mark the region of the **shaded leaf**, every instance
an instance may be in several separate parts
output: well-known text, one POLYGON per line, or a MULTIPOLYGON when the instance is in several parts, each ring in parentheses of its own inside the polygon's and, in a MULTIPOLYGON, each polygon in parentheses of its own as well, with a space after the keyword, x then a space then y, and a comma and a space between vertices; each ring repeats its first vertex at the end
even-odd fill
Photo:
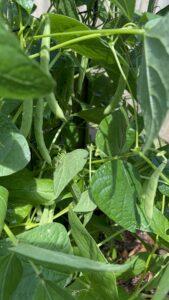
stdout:
POLYGON ((60 0, 59 9, 63 14, 64 15, 68 16, 72 18, 79 19, 78 13, 77 12, 76 5, 74 0, 62 0, 61 2, 60 0))
POLYGON ((54 299, 61 300, 73 300, 74 298, 64 289, 57 286, 57 284, 53 283, 53 282, 41 280, 38 285, 36 289, 35 295, 34 296, 34 300, 40 300, 38 299, 45 300, 50 300, 54 299))
POLYGON ((157 290, 155 294, 152 298, 152 300, 162 300, 166 299, 166 297, 169 291, 168 279, 169 275, 169 264, 168 264, 162 276, 158 285, 157 290))
MULTIPOLYGON (((36 206, 37 205, 50 205, 54 203, 55 198, 53 184, 53 180, 44 178, 40 179, 38 178, 34 178, 32 173, 26 169, 22 171, 7 177, 0 178, 0 184, 1 184, 8 189, 9 193, 9 200, 12 202, 23 204, 32 204, 36 206)), ((18 159, 17 162, 18 164, 18 159)))
POLYGON ((4 222, 7 210, 8 198, 8 193, 7 189, 6 189, 2 186, 0 186, 0 235, 3 229, 4 223, 4 222))
POLYGON ((22 169, 27 165, 30 160, 30 152, 27 141, 26 140, 22 134, 21 136, 21 134, 17 128, 8 117, 0 113, 0 176, 6 176, 16 172, 22 169))
POLYGON ((13 254, 11 254, 4 256, 0 257, 0 300, 10 300, 13 292, 16 288, 19 282, 22 275, 22 268, 20 260, 13 254))
POLYGON ((96 108, 87 109, 83 110, 78 113, 77 112, 77 116, 78 116, 83 119, 89 122, 96 123, 94 124, 99 124, 102 120, 104 117, 104 108, 100 107, 94 107, 96 108))
POLYGON ((113 3, 120 9, 121 13, 125 15, 128 19, 132 19, 134 13, 136 1, 134 0, 111 0, 112 4, 113 3))

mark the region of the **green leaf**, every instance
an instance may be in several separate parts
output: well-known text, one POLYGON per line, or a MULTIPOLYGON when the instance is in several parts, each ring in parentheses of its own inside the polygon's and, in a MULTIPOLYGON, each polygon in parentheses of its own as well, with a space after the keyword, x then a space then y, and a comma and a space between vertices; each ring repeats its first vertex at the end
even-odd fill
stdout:
POLYGON ((4 222, 6 214, 8 201, 8 190, 6 189, 2 186, 0 186, 0 235, 3 229, 4 223, 4 222))
POLYGON ((59 287, 55 283, 48 281, 41 280, 38 285, 36 289, 36 292, 34 296, 34 300, 50 300, 54 299, 61 300, 72 300, 74 299, 66 290, 59 287))
POLYGON ((91 189, 92 199, 103 212, 118 224, 126 229, 131 231, 135 231, 138 220, 136 203, 138 196, 141 192, 141 188, 139 180, 137 174, 131 164, 118 160, 119 161, 108 162, 104 164, 97 170, 92 178, 91 189))
POLYGON ((97 131, 96 140, 96 145, 101 152, 101 155, 104 156, 106 155, 111 156, 119 155, 123 151, 123 147, 125 143, 126 137, 126 132, 127 126, 125 118, 122 112, 120 111, 116 111, 111 115, 110 115, 103 119, 99 126, 99 130, 97 131))
POLYGON ((36 262, 36 264, 39 264, 50 269, 57 270, 61 272, 67 273, 71 273, 72 271, 95 272, 115 272, 124 271, 131 267, 131 264, 120 265, 114 264, 107 264, 96 262, 92 260, 85 258, 64 253, 57 251, 53 251, 34 246, 27 244, 18 244, 18 245, 12 248, 9 250, 20 255, 28 259, 30 259, 36 262))
POLYGON ((87 189, 86 191, 82 193, 79 201, 76 206, 75 206, 73 210, 76 212, 82 212, 84 213, 93 211, 96 207, 95 203, 91 200, 89 193, 89 192, 87 189))
MULTIPOLYGON (((102 262, 106 262, 106 260, 99 248, 94 240, 83 225, 82 224, 74 212, 70 210, 69 215, 69 222, 71 226, 71 231, 74 239, 82 256, 98 261, 102 262)), ((100 298, 98 299, 118 299, 117 294, 116 280, 114 274, 111 274, 107 272, 103 273, 99 273, 95 274, 87 274, 88 277, 91 282, 91 286, 88 292, 87 293, 88 297, 91 292, 93 295, 93 290, 98 291, 98 286, 99 288, 99 294, 100 298)))
POLYGON ((168 279, 169 277, 169 264, 168 264, 163 274, 157 287, 157 290, 155 294, 152 298, 152 300, 162 300, 167 299, 166 297, 169 291, 168 279))
POLYGON ((136 1, 134 0, 111 0, 111 2, 115 4, 121 11, 121 13, 129 19, 132 19, 133 17, 134 12, 135 8, 136 1))
POLYGON ((69 54, 65 53, 59 58, 55 67, 53 76, 56 81, 56 96, 58 100, 61 107, 64 111, 67 110, 68 104, 69 101, 72 94, 73 94, 74 82, 74 64, 73 60, 69 54))
POLYGON ((9 198, 10 202, 14 202, 19 204, 31 204, 35 206, 38 205, 47 205, 45 206, 52 205, 55 201, 55 197, 54 193, 53 180, 44 178, 40 179, 38 178, 34 178, 32 173, 26 169, 10 176, 6 177, 0 178, 0 184, 1 184, 8 189, 9 193, 9 198))
POLYGON ((60 0, 59 7, 59 11, 60 9, 64 16, 65 15, 75 19, 79 19, 79 17, 77 12, 76 5, 74 0, 62 0, 61 2, 60 0))
POLYGON ((100 107, 94 107, 96 108, 87 109, 83 110, 78 113, 77 112, 77 116, 78 116, 83 119, 89 122, 96 123, 94 124, 99 124, 102 120, 104 117, 104 108, 100 107))
POLYGON ((151 221, 153 214, 154 205, 154 201, 158 184, 159 177, 161 173, 166 165, 166 163, 162 163, 158 168, 158 169, 154 171, 149 180, 145 183, 143 191, 142 200, 142 204, 144 208, 144 209, 145 217, 146 215, 148 221, 151 221))
POLYGON ((48 274, 45 269, 39 268, 40 273, 37 277, 37 275, 31 265, 27 263, 24 263, 23 275, 14 293, 13 294, 12 300, 18 300, 22 299, 27 300, 34 299, 35 295, 37 295, 37 290, 39 289, 39 285, 43 284, 45 285, 47 281, 51 281, 58 287, 64 287, 67 282, 68 278, 68 274, 64 274, 54 271, 48 270, 48 274))
POLYGON ((55 197, 58 198, 58 197, 63 190, 68 184, 83 168, 87 160, 88 154, 89 153, 85 150, 81 149, 78 149, 66 154, 65 154, 57 164, 54 173, 54 187, 55 197))
POLYGON ((20 260, 13 254, 9 254, 11 255, 8 255, 0 257, 0 300, 10 300, 13 292, 16 288, 19 282, 22 275, 22 268, 20 260))
POLYGON ((0 176, 6 176, 16 172, 22 169, 29 163, 30 159, 30 151, 26 140, 22 134, 21 136, 21 134, 17 128, 8 117, 0 113, 0 176))
MULTIPOLYGON (((70 48, 76 52, 87 57, 91 58, 96 61, 99 61, 106 64, 110 64, 114 63, 114 59, 110 48, 106 42, 101 39, 97 38, 90 41, 82 41, 79 43, 71 45, 70 48)), ((51 25, 51 33, 58 33, 71 31, 75 31, 90 30, 87 26, 74 19, 70 18, 66 16, 55 14, 49 14, 51 25)), ((60 42, 64 42, 79 36, 77 35, 72 35, 68 37, 57 36, 56 40, 57 39, 60 42)))
POLYGON ((168 15, 165 17, 158 18, 147 23, 145 27, 144 44, 143 54, 138 85, 138 97, 140 102, 144 120, 146 132, 146 140, 145 149, 149 148, 154 140, 158 135, 161 126, 164 119, 166 115, 167 110, 169 107, 169 79, 168 75, 169 63, 169 51, 168 42, 169 40, 168 35, 169 19, 168 15))
MULTIPOLYGON (((46 224, 22 233, 16 236, 20 244, 21 243, 25 243, 41 247, 47 249, 55 251, 59 251, 65 253, 71 253, 72 250, 69 238, 67 232, 65 228, 62 224, 56 223, 46 224)), ((37 295, 41 292, 41 288, 42 282, 46 285, 46 281, 51 281, 60 286, 64 286, 69 278, 69 275, 61 273, 57 271, 53 270, 48 270, 50 269, 40 267, 40 273, 39 278, 34 272, 31 265, 27 265, 24 261, 24 273, 22 277, 21 281, 15 293, 14 300, 23 298, 27 300, 28 299, 32 299, 30 294, 37 295)))
POLYGON ((16 236, 20 243, 26 243, 41 247, 47 249, 55 251, 60 251, 66 253, 70 253, 73 251, 72 250, 69 238, 67 232, 65 228, 62 224, 57 223, 54 223, 50 224, 46 224, 22 233, 16 236))
POLYGON ((153 211, 153 215, 151 221, 147 221, 147 219, 145 216, 144 207, 145 206, 142 205, 138 206, 139 218, 137 229, 144 231, 150 232, 155 234, 156 235, 157 235, 166 241, 169 242, 169 237, 168 233, 169 227, 169 222, 167 218, 155 207, 154 207, 153 211))
POLYGON ((16 224, 23 223, 23 222, 26 218, 26 217, 30 215, 32 209, 32 205, 28 204, 23 205, 25 204, 18 203, 14 201, 10 201, 8 204, 8 208, 7 212, 6 219, 9 224, 16 224))
POLYGON ((1 43, 0 52, 0 58, 1 62, 0 67, 0 97, 4 97, 14 99, 28 99, 34 97, 40 97, 45 95, 51 92, 53 88, 53 81, 50 76, 44 73, 36 62, 28 58, 20 48, 19 43, 14 34, 8 31, 5 25, 1 23, 0 32, 0 45, 1 43))
POLYGON ((82 224, 76 215, 71 209, 69 212, 69 221, 71 228, 71 232, 76 243, 79 249, 81 255, 87 258, 98 261, 102 262, 106 262, 106 260, 104 257, 104 256, 98 247, 95 241, 91 236, 86 229, 82 224))
POLYGON ((29 13, 30 13, 32 9, 34 4, 34 0, 13 0, 20 5, 29 13))

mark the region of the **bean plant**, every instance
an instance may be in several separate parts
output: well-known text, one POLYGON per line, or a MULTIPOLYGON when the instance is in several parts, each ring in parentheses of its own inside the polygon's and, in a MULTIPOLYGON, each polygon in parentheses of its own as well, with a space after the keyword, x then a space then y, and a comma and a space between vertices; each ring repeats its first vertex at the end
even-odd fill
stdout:
POLYGON ((0 0, 0 187, 0 300, 94 300, 150 299, 155 300, 168 299, 169 287, 168 283, 169 267, 168 251, 169 247, 169 151, 168 138, 159 132, 166 117, 169 106, 169 6, 157 12, 156 1, 150 0, 147 11, 142 13, 135 10, 136 0, 51 0, 48 11, 37 18, 36 13, 37 8, 33 0, 0 0))

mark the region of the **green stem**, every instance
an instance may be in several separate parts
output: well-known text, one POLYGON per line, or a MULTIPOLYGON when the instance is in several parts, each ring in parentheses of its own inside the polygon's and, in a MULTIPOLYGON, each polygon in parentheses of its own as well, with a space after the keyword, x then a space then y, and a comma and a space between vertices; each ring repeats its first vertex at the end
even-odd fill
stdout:
POLYGON ((81 93, 82 89, 85 76, 88 64, 88 58, 84 56, 83 56, 81 60, 81 64, 79 74, 78 83, 77 92, 80 97, 81 93))
MULTIPOLYGON (((44 37, 42 38, 41 51, 41 64, 43 68, 43 69, 47 74, 51 73, 49 72, 50 54, 50 20, 48 16, 46 16, 45 19, 44 33, 44 37)), ((45 97, 51 110, 54 114, 56 118, 60 119, 65 121, 66 120, 63 112, 58 102, 55 97, 54 93, 51 93, 45 97)))
POLYGON ((54 216, 53 219, 54 220, 60 217, 65 214, 69 211, 70 205, 68 206, 54 216))
MULTIPOLYGON (((49 150, 49 154, 51 152, 52 148, 59 136, 62 130, 67 123, 68 122, 64 122, 58 130, 55 135, 51 143, 48 152, 49 150)), ((44 162, 41 169, 39 176, 39 178, 41 178, 43 174, 46 164, 46 161, 44 161, 44 162)))
MULTIPOLYGON (((142 29, 130 29, 130 30, 126 28, 122 28, 117 30, 115 29, 110 32, 105 33, 101 33, 100 30, 94 30, 94 33, 93 31, 91 35, 89 31, 84 31, 88 34, 87 35, 76 38, 74 38, 70 40, 64 42, 52 47, 48 50, 53 51, 76 44, 82 41, 98 38, 103 36, 107 36, 115 34, 139 34, 143 35, 145 31, 142 29)), ((34 54, 29 56, 31 59, 36 58, 40 56, 40 53, 36 53, 34 54)), ((39 38, 42 38, 44 36, 39 36, 39 38)), ((62 35, 60 32, 59 34, 62 36, 62 35)), ((82 31, 81 31, 82 33, 84 32, 82 31)))
MULTIPOLYGON (((123 75, 122 77, 122 73, 119 79, 118 86, 114 95, 112 98, 112 99, 107 107, 105 108, 104 113, 106 115, 107 115, 113 112, 114 110, 117 106, 122 97, 126 84, 126 80, 125 82, 123 75)), ((129 69, 127 65, 125 68, 125 73, 127 74, 129 69)))
POLYGON ((162 204, 161 213, 164 214, 165 207, 166 197, 165 195, 162 195, 162 204))
POLYGON ((16 122, 18 118, 22 112, 23 108, 23 107, 22 103, 19 107, 12 120, 14 124, 15 122, 16 124, 16 122))
POLYGON ((15 236, 7 225, 5 223, 3 230, 4 228, 4 230, 6 234, 14 245, 17 245, 18 241, 15 236))
MULTIPOLYGON (((135 150, 133 150, 133 152, 138 154, 141 158, 143 158, 144 161, 147 162, 150 167, 154 170, 158 170, 158 168, 153 164, 149 158, 145 156, 145 154, 137 149, 135 150)), ((165 183, 169 185, 169 180, 161 171, 160 176, 165 182, 165 183)))
POLYGON ((99 248, 111 240, 125 231, 125 229, 122 229, 120 230, 108 237, 98 244, 98 246, 99 248))
POLYGON ((144 29, 137 28, 123 27, 125 28, 108 29, 104 29, 94 30, 96 29, 90 30, 73 31, 67 32, 61 32, 44 35, 40 35, 34 36, 34 40, 41 39, 44 37, 61 37, 78 35, 82 36, 83 35, 87 36, 88 35, 93 35, 97 34, 100 36, 120 35, 126 34, 135 35, 142 35, 146 32, 145 31, 144 29))
POLYGON ((31 128, 32 124, 33 110, 33 100, 31 99, 26 99, 28 100, 24 100, 23 104, 23 108, 22 119, 21 128, 20 130, 22 134, 26 137, 29 135, 31 128))
POLYGON ((18 34, 18 35, 20 39, 20 44, 22 49, 24 49, 25 45, 25 42, 23 32, 25 28, 23 25, 22 17, 22 13, 20 5, 18 5, 19 22, 20 24, 19 23, 20 28, 18 34))
MULTIPOLYGON (((126 82, 127 87, 130 93, 132 99, 134 111, 134 115, 136 130, 135 143, 135 147, 138 148, 139 146, 139 140, 138 127, 138 123, 137 112, 136 108, 135 101, 131 88, 126 75, 122 68, 121 64, 117 55, 116 51, 114 47, 114 44, 113 44, 109 47, 111 47, 113 53, 117 64, 124 82, 126 82)), ((127 66, 128 67, 128 71, 129 71, 129 67, 127 66)), ((128 72, 127 73, 128 75, 128 72)))

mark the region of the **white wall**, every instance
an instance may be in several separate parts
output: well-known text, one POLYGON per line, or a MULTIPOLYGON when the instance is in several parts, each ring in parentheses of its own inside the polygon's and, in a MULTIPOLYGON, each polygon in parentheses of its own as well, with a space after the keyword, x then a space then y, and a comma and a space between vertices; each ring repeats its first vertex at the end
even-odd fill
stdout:
MULTIPOLYGON (((50 0, 34 0, 35 3, 38 7, 35 13, 35 17, 36 15, 37 17, 41 15, 42 13, 46 12, 49 6, 50 0)), ((148 4, 149 0, 137 0, 136 3, 136 9, 142 11, 146 11, 148 4)), ((157 0, 156 3, 157 9, 162 8, 169 4, 169 0, 157 0)))
POLYGON ((34 14, 37 18, 38 17, 43 13, 46 12, 49 6, 50 2, 50 0, 34 0, 34 2, 37 6, 37 9, 34 14))

